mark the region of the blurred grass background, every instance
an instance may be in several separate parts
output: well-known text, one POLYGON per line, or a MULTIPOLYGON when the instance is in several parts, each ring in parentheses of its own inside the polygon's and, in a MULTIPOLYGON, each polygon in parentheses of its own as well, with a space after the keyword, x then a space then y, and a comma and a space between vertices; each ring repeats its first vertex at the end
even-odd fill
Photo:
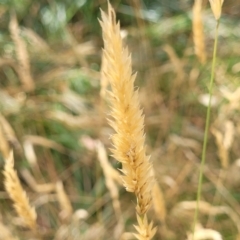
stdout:
MULTIPOLYGON (((105 0, 41 1, 19 0, 0 0, 0 97, 1 127, 7 139, 0 141, 2 154, 0 160, 1 169, 4 164, 4 152, 3 141, 7 140, 9 147, 14 149, 15 165, 23 185, 38 213, 38 222, 42 239, 120 239, 120 235, 116 237, 118 218, 114 213, 110 196, 105 184, 105 178, 96 154, 96 141, 101 140, 107 149, 112 146, 109 137, 112 131, 106 120, 108 109, 107 100, 100 98, 100 89, 101 49, 103 45, 99 23, 100 9, 106 10, 107 4, 105 0), (61 215, 56 194, 52 191, 40 189, 38 185, 56 183, 59 179, 63 182, 65 190, 75 211, 81 209, 86 211, 88 215, 75 221, 66 221, 61 215), (26 50, 21 56, 29 65, 30 77, 35 85, 30 91, 22 84, 26 76, 26 68, 19 57, 22 47, 26 50), (15 16, 18 22, 19 38, 24 43, 17 44, 9 27, 15 16), (37 186, 31 183, 31 175, 35 179, 37 186)), ((207 0, 203 1, 203 18, 207 59, 206 64, 200 64, 194 53, 192 26, 192 8, 194 1, 181 0, 121 1, 111 1, 121 23, 124 40, 132 54, 134 71, 138 72, 136 84, 139 88, 142 105, 144 109, 148 151, 154 164, 157 180, 162 189, 167 213, 164 222, 159 221, 156 213, 150 214, 158 227, 155 239, 186 239, 186 233, 190 231, 193 211, 181 205, 181 201, 194 201, 196 197, 198 174, 205 119, 207 93, 209 81, 215 22, 207 0)), ((215 206, 224 206, 228 209, 218 214, 210 210, 201 211, 201 223, 204 228, 214 229, 222 235, 222 239, 239 239, 240 223, 239 191, 240 123, 239 119, 240 35, 240 5, 237 1, 229 0, 224 3, 222 20, 221 19, 214 100, 212 115, 212 129, 209 138, 206 169, 203 187, 203 201, 215 206), (228 164, 223 168, 221 162, 221 143, 223 147, 226 136, 232 139, 230 146, 226 150, 228 164)), ((3 186, 3 175, 0 174, 0 220, 20 239, 33 239, 30 232, 21 227, 3 186)), ((122 212, 124 223, 124 232, 134 231, 132 225, 135 221, 134 210, 134 198, 119 187, 122 212)), ((109 156, 110 161, 115 168, 121 167, 109 156)))

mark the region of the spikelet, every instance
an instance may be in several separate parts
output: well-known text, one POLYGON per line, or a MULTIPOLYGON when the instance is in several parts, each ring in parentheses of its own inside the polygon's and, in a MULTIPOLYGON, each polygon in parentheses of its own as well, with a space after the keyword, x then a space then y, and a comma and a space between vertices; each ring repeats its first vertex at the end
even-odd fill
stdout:
POLYGON ((202 64, 205 63, 206 59, 205 41, 204 38, 204 31, 202 19, 202 0, 195 0, 193 8, 193 14, 192 25, 193 37, 194 47, 195 53, 199 60, 202 64))
POLYGON ((17 174, 15 170, 14 169, 14 165, 13 152, 11 151, 6 161, 3 173, 5 177, 5 188, 13 202, 14 202, 14 207, 19 216, 23 221, 26 226, 33 230, 37 229, 36 228, 36 219, 37 217, 35 209, 31 207, 27 196, 25 191, 23 189, 20 182, 17 174))
POLYGON ((148 222, 146 215, 145 214, 143 218, 137 215, 138 225, 140 226, 134 226, 138 232, 138 234, 134 234, 135 237, 139 240, 150 240, 155 235, 157 228, 152 228, 153 224, 152 221, 149 225, 148 222))
POLYGON ((112 137, 114 149, 111 149, 113 156, 123 165, 121 170, 122 174, 123 183, 127 191, 135 193, 137 200, 137 204, 136 208, 139 225, 137 229, 139 233, 138 239, 149 239, 155 234, 155 230, 152 227, 152 223, 148 224, 147 218, 145 214, 148 210, 152 203, 151 192, 153 182, 153 178, 151 174, 152 165, 146 155, 146 150, 144 145, 145 139, 143 128, 144 128, 144 117, 140 105, 138 91, 134 89, 134 82, 137 75, 132 73, 132 61, 127 49, 123 47, 122 40, 120 34, 120 24, 116 22, 115 12, 114 11, 110 4, 108 4, 108 15, 101 11, 102 20, 100 23, 102 28, 104 44, 103 56, 106 62, 104 74, 111 86, 111 92, 109 92, 111 105, 111 115, 113 119, 108 121, 114 129, 116 133, 112 137), (146 230, 149 237, 146 237, 146 230))
POLYGON ((218 21, 221 16, 222 8, 222 7, 224 0, 209 0, 211 7, 213 13, 216 20, 218 21))

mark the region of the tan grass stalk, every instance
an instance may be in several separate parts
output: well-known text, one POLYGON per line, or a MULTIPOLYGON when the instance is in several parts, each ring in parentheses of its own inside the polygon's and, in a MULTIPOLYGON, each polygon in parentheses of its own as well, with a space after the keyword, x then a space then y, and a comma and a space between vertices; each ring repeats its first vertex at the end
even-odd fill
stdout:
POLYGON ((36 145, 44 147, 53 149, 60 152, 61 153, 66 153, 66 149, 60 144, 52 140, 48 139, 44 137, 33 135, 25 135, 24 138, 24 142, 28 142, 32 144, 32 145, 36 145))
POLYGON ((33 50, 37 52, 47 52, 49 55, 49 53, 51 50, 51 49, 47 42, 35 32, 32 29, 24 27, 22 30, 23 35, 33 47, 34 48, 33 50))
POLYGON ((88 115, 84 116, 83 115, 77 116, 60 111, 56 110, 58 111, 50 111, 46 113, 46 117, 59 122, 65 125, 70 128, 82 128, 86 127, 99 125, 99 122, 96 116, 92 116, 88 115))
POLYGON ((170 103, 169 108, 171 109, 174 107, 172 103, 174 103, 174 101, 173 101, 177 96, 179 89, 186 78, 184 70, 184 66, 183 62, 177 55, 174 49, 170 45, 166 44, 167 45, 163 46, 163 50, 167 53, 172 64, 172 68, 176 73, 176 75, 171 87, 172 90, 170 94, 169 95, 169 101, 170 103))
POLYGON ((124 223, 119 198, 119 191, 116 182, 122 184, 121 179, 120 173, 112 167, 113 166, 109 163, 107 153, 105 148, 103 144, 99 141, 96 144, 96 148, 98 156, 98 159, 102 168, 105 178, 106 186, 108 189, 110 193, 112 200, 112 202, 115 213, 118 223, 116 227, 115 226, 114 235, 117 240, 122 233, 124 228, 124 223))
POLYGON ((103 55, 102 57, 101 70, 101 79, 100 84, 101 88, 100 93, 101 98, 104 100, 106 99, 107 88, 108 86, 108 82, 107 78, 104 73, 106 68, 106 59, 103 55))
POLYGON ((166 214, 166 209, 165 202, 162 191, 157 182, 155 180, 155 183, 152 190, 153 206, 153 208, 156 214, 156 217, 160 220, 162 224, 165 224, 166 214))
POLYGON ((224 0, 209 0, 211 7, 212 10, 214 15, 215 19, 218 21, 221 16, 222 8, 222 7, 224 0))
POLYGON ((73 213, 73 209, 70 201, 69 198, 64 190, 63 185, 61 181, 58 181, 56 184, 56 191, 59 204, 61 209, 60 216, 63 220, 69 220, 71 217, 73 213))
POLYGON ((127 49, 123 47, 122 40, 120 34, 120 24, 116 22, 115 12, 114 11, 110 4, 108 6, 108 14, 101 12, 102 16, 102 21, 100 21, 103 33, 104 47, 103 56, 106 60, 106 67, 104 73, 110 84, 112 91, 109 93, 111 105, 111 115, 113 119, 109 120, 110 124, 116 132, 112 137, 114 149, 112 149, 113 155, 122 165, 121 172, 124 174, 122 175, 123 183, 127 191, 135 193, 137 200, 137 204, 136 208, 139 227, 138 225, 136 228, 139 234, 135 236, 139 239, 151 239, 157 230, 152 227, 152 222, 149 225, 146 214, 152 203, 151 193, 153 182, 153 178, 151 174, 152 165, 146 153, 144 142, 145 142, 144 127, 144 117, 140 105, 138 91, 134 89, 134 82, 137 75, 132 73, 131 58, 127 49))
MULTIPOLYGON (((33 172, 35 178, 37 179, 41 179, 42 177, 41 171, 38 163, 36 154, 34 148, 33 143, 27 140, 25 136, 23 143, 23 147, 25 155, 26 158, 33 172)), ((29 185, 32 186, 32 184, 29 185)), ((30 182, 32 182, 31 180, 30 182)), ((54 187, 55 189, 55 186, 54 187)))
POLYGON ((48 183, 38 184, 35 179, 29 171, 28 169, 22 169, 20 172, 21 176, 32 190, 39 193, 48 193, 54 191, 56 188, 55 184, 51 183, 48 183))
POLYGON ((17 174, 15 170, 14 169, 14 165, 13 152, 11 151, 6 161, 3 173, 5 177, 5 188, 13 202, 14 202, 14 207, 19 216, 23 221, 26 226, 33 230, 36 229, 36 220, 37 216, 36 212, 34 208, 30 206, 29 200, 25 192, 22 187, 17 174))
POLYGON ((171 46, 167 44, 164 47, 163 45, 163 50, 166 52, 169 57, 177 76, 177 81, 176 85, 180 85, 185 78, 185 75, 183 62, 177 55, 175 51, 172 46, 171 46))
POLYGON ((0 222, 0 240, 18 240, 18 238, 13 236, 10 230, 4 225, 2 225, 4 224, 0 222))
POLYGON ((197 57, 202 64, 206 62, 206 52, 205 48, 204 29, 202 19, 202 0, 195 0, 193 8, 192 28, 193 33, 193 37, 194 47, 195 53, 197 57))
POLYGON ((102 143, 99 141, 96 146, 98 155, 98 159, 103 170, 103 172, 105 176, 106 185, 109 191, 113 202, 113 206, 115 211, 116 216, 119 218, 122 216, 121 211, 119 199, 119 194, 118 189, 113 177, 112 172, 116 173, 115 172, 116 170, 112 168, 112 167, 108 161, 107 154, 105 149, 102 143))
POLYGON ((226 149, 223 145, 223 135, 220 131, 215 128, 212 128, 211 131, 213 135, 214 135, 218 150, 218 155, 221 162, 221 164, 223 168, 227 168, 229 165, 229 156, 228 149, 226 149))
POLYGON ((225 131, 223 142, 223 144, 226 149, 230 149, 232 146, 234 140, 235 130, 234 123, 232 121, 228 120, 224 123, 225 131))
POLYGON ((21 150, 21 146, 16 136, 15 132, 10 124, 5 117, 1 114, 0 115, 0 125, 2 125, 3 131, 5 135, 8 142, 9 142, 15 147, 19 150, 20 148, 21 150))
POLYGON ((233 142, 234 138, 234 123, 228 120, 224 123, 224 132, 222 133, 221 131, 214 127, 211 130, 211 131, 215 138, 218 149, 218 155, 220 159, 222 167, 224 168, 228 168, 229 164, 229 152, 233 142))
MULTIPOLYGON (((240 219, 237 213, 236 214, 236 210, 227 206, 214 206, 209 203, 204 201, 200 201, 199 204, 199 210, 201 213, 202 214, 213 216, 221 215, 222 214, 226 214, 231 219, 234 224, 235 222, 235 224, 239 234, 240 232, 240 219)), ((187 211, 191 211, 196 209, 196 202, 194 201, 184 201, 177 204, 172 211, 172 212, 174 215, 175 216, 181 217, 183 213, 187 211)))
POLYGON ((115 169, 112 166, 108 160, 108 159, 105 147, 104 146, 99 140, 96 144, 97 151, 98 155, 98 158, 100 162, 102 168, 106 177, 106 174, 108 178, 110 178, 119 184, 122 185, 122 182, 120 173, 115 169))
POLYGON ((5 134, 4 131, 2 124, 0 122, 0 152, 5 160, 8 156, 10 151, 9 143, 8 142, 5 134))
POLYGON ((30 68, 29 58, 26 45, 20 35, 20 31, 17 20, 15 12, 12 12, 9 27, 10 33, 15 45, 16 52, 18 63, 18 68, 17 68, 20 80, 22 82, 23 86, 26 91, 32 91, 35 87, 35 85, 31 75, 30 68))

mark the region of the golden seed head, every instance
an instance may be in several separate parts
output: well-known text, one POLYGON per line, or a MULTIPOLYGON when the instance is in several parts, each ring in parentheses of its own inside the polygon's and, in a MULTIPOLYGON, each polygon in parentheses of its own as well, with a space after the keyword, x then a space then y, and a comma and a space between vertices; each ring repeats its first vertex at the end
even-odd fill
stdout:
POLYGON ((222 7, 224 0, 209 0, 212 10, 216 20, 220 20, 219 19, 221 16, 222 7))
POLYGON ((152 163, 149 161, 144 144, 145 138, 143 126, 144 126, 144 118, 140 103, 138 91, 134 89, 134 83, 136 76, 132 70, 132 60, 127 48, 123 46, 120 30, 120 24, 116 22, 115 12, 109 3, 108 15, 102 11, 102 21, 100 21, 103 31, 104 49, 103 56, 105 59, 105 65, 104 74, 111 86, 111 90, 109 95, 109 99, 111 103, 111 114, 112 118, 109 122, 116 132, 112 136, 112 140, 114 149, 111 149, 114 157, 122 164, 121 172, 123 173, 122 180, 127 191, 134 192, 137 197, 137 212, 141 215, 145 214, 151 205, 151 189, 153 180, 151 174, 152 163))
POLYGON ((23 189, 22 187, 16 171, 14 169, 14 165, 13 152, 11 151, 8 158, 6 159, 3 173, 5 177, 5 188, 13 202, 14 202, 14 207, 19 216, 23 221, 25 225, 31 229, 36 229, 37 225, 36 224, 37 215, 35 209, 35 208, 30 205, 29 200, 26 193, 23 189))

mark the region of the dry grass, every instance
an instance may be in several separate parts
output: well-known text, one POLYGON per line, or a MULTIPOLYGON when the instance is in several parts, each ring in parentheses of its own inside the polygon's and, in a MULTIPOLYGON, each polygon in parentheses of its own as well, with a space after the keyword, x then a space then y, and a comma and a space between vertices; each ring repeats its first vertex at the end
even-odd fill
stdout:
POLYGON ((99 161, 106 179, 106 186, 110 192, 113 203, 113 206, 115 211, 116 217, 118 217, 120 220, 122 215, 121 210, 119 199, 119 191, 116 182, 119 183, 119 180, 121 183, 121 177, 119 173, 112 167, 108 161, 106 150, 101 142, 98 142, 96 147, 99 161))
MULTIPOLYGON (((97 18, 100 14, 99 7, 105 9, 107 1, 88 1, 78 10, 72 7, 75 1, 68 8, 64 5, 67 1, 48 3, 29 1, 29 5, 22 5, 23 11, 16 6, 16 18, 12 17, 8 6, 0 6, 0 24, 2 29, 0 39, 0 85, 0 165, 4 173, 0 175, 0 239, 80 240, 129 240, 146 238, 172 240, 193 239, 191 231, 194 211, 196 207, 196 192, 205 118, 205 103, 199 99, 202 95, 208 101, 209 96, 205 95, 210 73, 210 61, 208 56, 205 64, 200 64, 193 51, 194 47, 202 49, 205 42, 207 52, 211 52, 213 41, 213 26, 216 20, 211 13, 209 1, 203 1, 201 8, 192 1, 163 1, 166 5, 159 4, 156 9, 152 4, 157 1, 112 2, 122 25, 120 29, 112 9, 102 15, 105 29, 106 48, 100 73, 102 39, 97 18), (51 12, 56 27, 58 22, 55 18, 63 13, 74 17, 65 24, 62 35, 47 31, 42 21, 51 12), (116 131, 110 127, 105 118, 108 102, 113 112, 109 118, 116 131), (34 81, 33 91, 24 84, 29 75, 34 81), (9 156, 10 148, 14 151, 15 164, 9 156), (124 45, 118 34, 120 30, 124 34, 124 45), (122 179, 127 189, 137 194, 130 194, 123 188, 122 179), (202 31, 200 19, 204 21, 204 37, 202 31), (147 212, 136 217, 136 205, 139 212, 147 212), (136 80, 132 69, 139 72, 136 80), (147 168, 153 164, 154 174, 147 168), (156 225, 158 229, 154 236, 152 230, 156 225), (143 124, 146 132, 146 142, 144 138, 143 124), (192 10, 196 11, 191 23, 192 10), (198 42, 193 44, 192 35, 198 42), (109 148, 114 148, 112 157, 109 148), (18 214, 13 211, 12 202, 18 214), (150 165, 148 157, 149 152, 151 156, 150 165), (104 79, 100 84, 101 73, 104 79), (128 44, 129 52, 124 48, 128 44), (123 167, 123 173, 117 171, 123 167), (86 12, 93 10, 92 15, 86 12), (112 139, 117 146, 113 146, 112 139)), ((212 119, 208 136, 209 142, 203 174, 202 197, 199 207, 199 217, 194 238, 236 240, 240 235, 240 209, 239 205, 240 169, 240 128, 239 45, 237 0, 225 1, 219 30, 220 34, 216 74, 216 87, 213 92, 212 119)))
POLYGON ((202 0, 195 0, 193 8, 192 24, 193 36, 194 47, 195 53, 199 60, 202 64, 206 62, 206 56, 205 43, 204 30, 202 18, 202 0))
POLYGON ((100 141, 96 143, 96 148, 98 155, 98 159, 102 168, 103 172, 105 176, 106 187, 107 187, 110 193, 112 200, 114 209, 118 224, 117 225, 114 232, 114 237, 117 238, 121 235, 124 229, 124 221, 119 198, 119 190, 117 184, 118 183, 122 184, 120 175, 111 165, 108 160, 106 149, 105 149, 103 144, 100 141))
POLYGON ((131 58, 127 49, 123 47, 123 45, 120 33, 120 24, 116 22, 115 12, 109 3, 108 8, 108 15, 102 12, 102 20, 100 23, 102 27, 104 44, 104 49, 103 53, 105 60, 106 67, 104 69, 104 74, 111 86, 112 93, 110 93, 111 113, 113 120, 109 120, 110 124, 116 132, 112 137, 114 148, 112 150, 115 159, 116 159, 123 165, 121 170, 122 174, 123 184, 127 191, 135 193, 137 200, 137 204, 136 208, 139 226, 136 228, 139 234, 135 236, 139 239, 150 239, 154 236, 156 229, 152 227, 152 222, 149 225, 146 214, 152 203, 151 193, 152 189, 153 179, 151 175, 152 165, 148 156, 147 157, 144 142, 145 140, 143 128, 144 124, 144 119, 139 101, 138 91, 134 91, 134 82, 137 75, 132 73, 131 58))
POLYGON ((221 17, 222 7, 224 0, 209 0, 214 16, 216 20, 220 20, 218 19, 221 17))
POLYGON ((20 80, 22 83, 24 90, 29 91, 30 91, 34 90, 35 86, 34 82, 31 75, 30 68, 29 58, 27 49, 26 44, 20 35, 20 31, 17 20, 15 12, 12 12, 11 16, 11 20, 9 25, 9 29, 11 33, 12 40, 14 41, 16 54, 18 62, 17 67, 17 71, 19 75, 20 80))
POLYGON ((8 157, 10 150, 9 143, 8 143, 6 135, 3 128, 3 126, 0 122, 0 144, 1 142, 0 147, 0 151, 3 157, 6 158, 8 157))
POLYGON ((14 169, 14 165, 13 152, 11 151, 8 158, 6 160, 4 171, 5 180, 4 182, 6 191, 7 191, 11 199, 14 203, 14 207, 19 217, 23 220, 23 224, 33 230, 35 230, 37 226, 36 220, 37 216, 35 209, 31 206, 30 205, 29 200, 25 192, 22 187, 17 174, 15 170, 14 169))
POLYGON ((162 190, 161 189, 157 183, 156 181, 153 187, 152 192, 153 206, 155 213, 157 217, 163 225, 164 224, 165 224, 167 213, 165 202, 162 190))
POLYGON ((12 234, 10 230, 7 226, 3 225, 0 221, 0 234, 1 232, 0 236, 0 240, 18 240, 18 238, 12 235, 12 234))
POLYGON ((56 190, 57 196, 61 211, 59 214, 60 218, 65 221, 69 220, 71 218, 73 213, 73 209, 70 201, 68 196, 64 190, 62 182, 60 182, 60 181, 56 183, 56 190))

